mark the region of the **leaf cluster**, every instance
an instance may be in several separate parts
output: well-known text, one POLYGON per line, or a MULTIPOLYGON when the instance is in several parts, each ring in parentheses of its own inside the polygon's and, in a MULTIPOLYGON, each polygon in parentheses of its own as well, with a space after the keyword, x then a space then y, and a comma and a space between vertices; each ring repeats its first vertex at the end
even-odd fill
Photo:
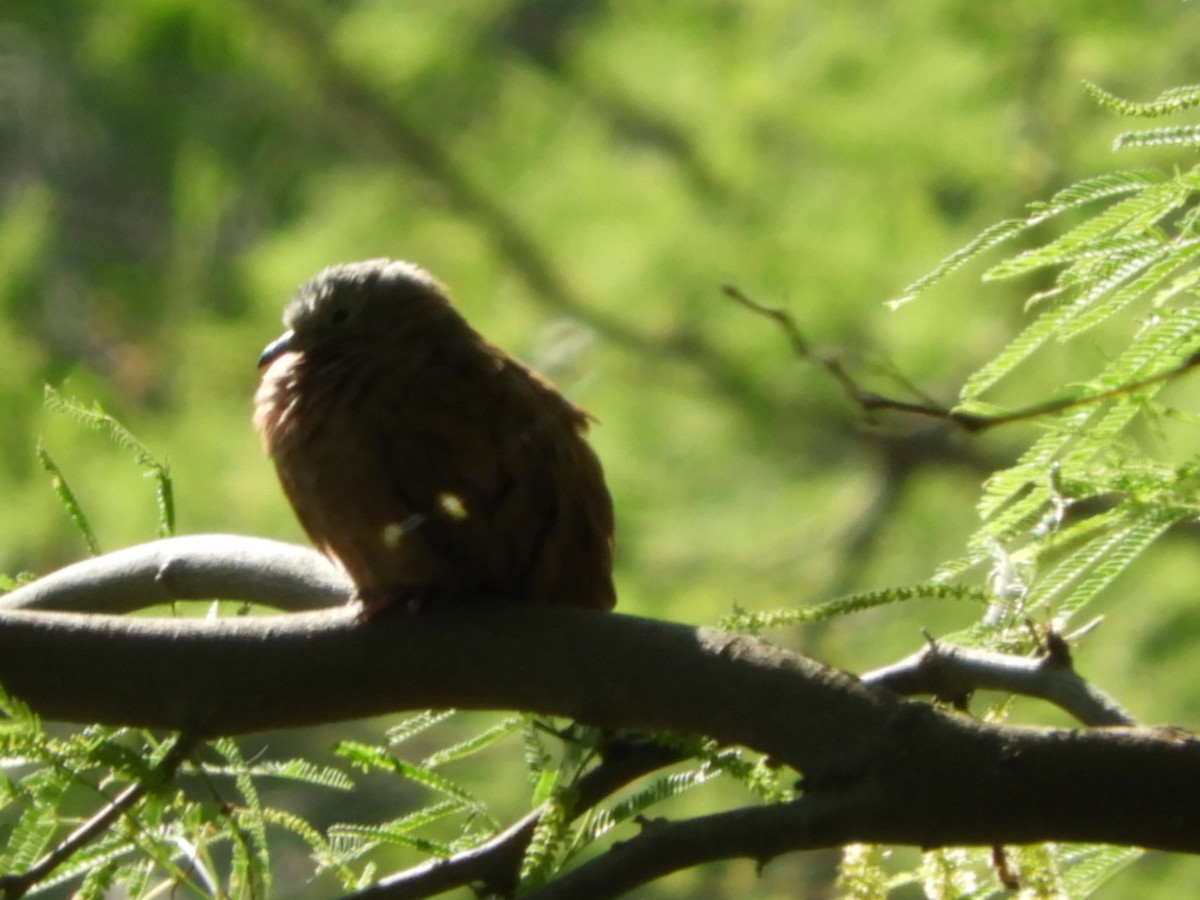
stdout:
MULTIPOLYGON (((1025 239, 1033 244, 987 267, 983 280, 998 281, 1037 276, 1044 285, 1026 295, 1027 326, 995 356, 966 380, 948 421, 1005 422, 1027 418, 1026 414, 988 399, 1000 382, 1057 346, 1109 341, 1119 347, 1036 418, 1040 434, 1015 462, 987 478, 978 506, 981 521, 961 557, 942 564, 927 583, 858 593, 812 607, 754 612, 738 610, 722 624, 748 632, 828 619, 918 599, 967 599, 980 604, 981 616, 975 626, 948 639, 965 644, 1022 653, 1044 653, 1043 635, 1067 631, 1148 548, 1197 519, 1200 465, 1195 416, 1168 387, 1190 370, 1200 353, 1200 165, 1183 171, 1126 170, 1085 179, 1060 190, 1047 201, 1030 204, 1026 216, 997 223, 939 263, 889 304, 893 309, 914 301, 952 274, 996 248, 1025 239), (1060 232, 1046 239, 1038 236, 1057 223, 1060 232)), ((927 897, 997 896, 1004 889, 986 872, 999 864, 987 851, 942 850, 925 854, 914 867, 897 867, 882 848, 856 845, 844 851, 839 883, 850 897, 882 897, 904 885, 919 884, 927 897)), ((1133 849, 1044 845, 1000 852, 1034 896, 1084 896, 1138 855, 1133 849)), ((1168 91, 1146 105, 1125 101, 1089 84, 1086 89, 1107 108, 1127 116, 1163 116, 1200 105, 1200 88, 1189 86, 1168 91)), ((1195 146, 1200 140, 1193 125, 1122 134, 1117 149, 1168 143, 1195 146)), ((1009 707, 1003 701, 986 715, 1003 719, 1009 707)), ((1075 631, 1080 637, 1099 620, 1095 619, 1075 631)))
POLYGON ((308 841, 316 858, 329 858, 346 881, 354 876, 334 859, 326 840, 299 817, 261 802, 260 786, 271 779, 344 792, 354 787, 344 772, 298 759, 247 762, 234 740, 218 740, 183 759, 174 760, 186 738, 161 739, 146 731, 92 726, 64 736, 53 736, 20 701, 0 692, 0 893, 9 898, 70 884, 74 897, 100 899, 119 889, 129 896, 153 896, 163 890, 182 891, 188 896, 267 897, 272 883, 272 859, 268 844, 268 825, 290 831, 308 841))

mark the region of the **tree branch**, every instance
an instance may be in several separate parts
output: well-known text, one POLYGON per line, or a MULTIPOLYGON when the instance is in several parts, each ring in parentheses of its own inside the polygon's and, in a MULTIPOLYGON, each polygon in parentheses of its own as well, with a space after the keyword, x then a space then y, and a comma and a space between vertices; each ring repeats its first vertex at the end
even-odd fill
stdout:
POLYGON ((976 690, 993 690, 1043 699, 1058 706, 1084 724, 1094 726, 1131 726, 1136 724, 1135 719, 1113 699, 1085 680, 1071 666, 1069 660, 1053 653, 1034 658, 1022 657, 974 648, 959 647, 931 641, 921 650, 894 664, 863 675, 864 683, 885 687, 903 696, 926 694, 945 699, 964 697, 976 690))
POLYGON ((325 557, 311 549, 277 541, 233 535, 211 534, 170 538, 142 544, 70 565, 0 597, 0 612, 18 609, 121 613, 182 600, 240 599, 287 610, 319 609, 347 602, 353 589, 346 576, 325 557))
MULTIPOLYGON (((746 745, 805 774, 801 805, 748 810, 712 822, 764 821, 807 846, 834 846, 853 839, 922 846, 1018 843, 1042 840, 1109 842, 1200 853, 1200 771, 1200 742, 1176 731, 1145 729, 1070 730, 992 726, 935 710, 755 639, 710 629, 571 608, 492 603, 408 614, 393 610, 361 623, 354 607, 267 617, 168 619, 17 610, 0 613, 0 681, 45 718, 157 727, 216 736, 429 708, 516 709, 573 718, 592 725, 706 734, 724 743, 746 745)), ((235 595, 256 603, 266 596, 262 582, 251 580, 235 595)))

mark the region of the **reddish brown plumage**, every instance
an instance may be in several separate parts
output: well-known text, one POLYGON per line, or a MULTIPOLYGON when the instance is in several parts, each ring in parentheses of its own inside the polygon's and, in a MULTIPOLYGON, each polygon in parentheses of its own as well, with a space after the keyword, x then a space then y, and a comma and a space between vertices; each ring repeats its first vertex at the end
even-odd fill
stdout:
POLYGON ((611 579, 612 507, 598 460, 584 438, 589 417, 541 377, 480 337, 452 306, 443 287, 417 266, 398 261, 374 260, 327 268, 299 288, 284 313, 288 333, 265 349, 259 363, 265 370, 255 398, 254 421, 298 518, 315 544, 345 567, 368 609, 399 602, 413 608, 442 600, 510 600, 610 609, 616 603, 611 579))

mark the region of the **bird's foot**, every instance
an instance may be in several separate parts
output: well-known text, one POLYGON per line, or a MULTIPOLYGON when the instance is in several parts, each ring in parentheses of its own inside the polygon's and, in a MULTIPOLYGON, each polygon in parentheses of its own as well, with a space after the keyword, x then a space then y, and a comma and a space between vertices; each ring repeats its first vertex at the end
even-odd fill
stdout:
POLYGON ((408 614, 415 614, 430 607, 439 596, 435 589, 425 586, 410 586, 399 588, 359 590, 357 595, 361 608, 358 615, 358 621, 370 621, 386 611, 393 610, 408 614))

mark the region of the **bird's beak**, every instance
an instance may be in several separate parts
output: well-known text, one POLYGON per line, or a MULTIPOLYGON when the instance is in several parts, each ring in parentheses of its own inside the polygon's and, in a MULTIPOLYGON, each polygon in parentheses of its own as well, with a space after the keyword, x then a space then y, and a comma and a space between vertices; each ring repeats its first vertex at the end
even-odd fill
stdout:
POLYGON ((294 336, 294 332, 289 330, 273 341, 266 346, 261 353, 258 359, 258 368, 262 368, 266 366, 281 355, 291 349, 294 336))

